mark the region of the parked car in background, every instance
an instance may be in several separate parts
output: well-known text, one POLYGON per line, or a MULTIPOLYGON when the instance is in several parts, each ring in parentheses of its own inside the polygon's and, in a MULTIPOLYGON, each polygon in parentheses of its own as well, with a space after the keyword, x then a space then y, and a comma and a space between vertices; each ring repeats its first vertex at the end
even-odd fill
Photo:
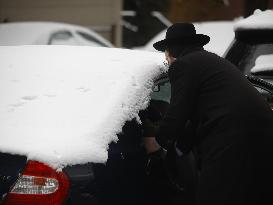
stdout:
MULTIPOLYGON (((211 38, 209 43, 208 44, 204 46, 204 48, 221 56, 223 55, 225 51, 231 43, 234 37, 233 27, 234 25, 234 21, 216 21, 212 22, 198 22, 194 23, 195 28, 197 33, 202 33, 207 35, 211 38)), ((155 51, 156 50, 152 47, 154 43, 165 38, 166 30, 166 29, 157 34, 154 38, 153 38, 143 47, 137 47, 136 49, 151 51, 155 51)))
MULTIPOLYGON (((251 75, 259 77, 263 79, 269 83, 273 83, 273 20, 273 10, 269 10, 263 11, 257 10, 253 15, 247 18, 237 22, 234 27, 235 37, 231 45, 226 52, 224 57, 230 61, 238 67, 243 73, 247 75, 251 75)), ((268 102, 272 105, 273 101, 272 97, 268 96, 267 98, 268 102)))
POLYGON ((86 46, 113 47, 113 45, 107 40, 92 30, 82 26, 75 25, 63 23, 51 22, 15 22, 13 23, 4 23, 0 24, 0 46, 21 45, 77 45, 86 46))

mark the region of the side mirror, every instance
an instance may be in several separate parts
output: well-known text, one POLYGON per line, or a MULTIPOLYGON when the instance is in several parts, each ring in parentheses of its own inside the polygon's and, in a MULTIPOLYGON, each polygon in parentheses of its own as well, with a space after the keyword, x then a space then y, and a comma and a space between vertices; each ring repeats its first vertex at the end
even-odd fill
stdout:
POLYGON ((152 90, 154 92, 160 92, 160 85, 155 85, 152 90))

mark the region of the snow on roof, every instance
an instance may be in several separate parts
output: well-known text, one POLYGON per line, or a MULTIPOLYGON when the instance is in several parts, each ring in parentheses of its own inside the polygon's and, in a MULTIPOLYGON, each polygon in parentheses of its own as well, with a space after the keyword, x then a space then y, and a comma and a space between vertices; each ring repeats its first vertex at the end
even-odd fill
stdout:
POLYGON ((257 58, 255 62, 255 66, 251 69, 251 73, 254 73, 268 71, 273 71, 273 54, 268 54, 270 55, 262 55, 257 58))
POLYGON ((265 10, 267 11, 256 10, 253 15, 250 16, 244 19, 237 22, 234 26, 234 30, 237 31, 235 30, 253 29, 273 29, 273 10, 265 10))
POLYGON ((215 22, 217 21, 213 22, 205 22, 195 23, 196 32, 201 34, 205 34, 209 36, 210 38, 210 42, 206 45, 203 47, 207 50, 211 52, 215 53, 220 56, 222 56, 226 50, 233 40, 234 38, 234 33, 233 29, 234 23, 233 21, 221 21, 215 22))
MULTIPOLYGON (((225 51, 232 41, 234 37, 233 27, 234 23, 233 21, 216 21, 214 22, 204 22, 194 23, 196 30, 197 33, 200 33, 208 35, 211 39, 209 43, 203 47, 207 50, 215 53, 221 56, 223 55, 225 51)), ((164 30, 157 35, 143 47, 143 50, 154 51, 153 44, 158 41, 164 39, 166 34, 166 30, 164 30)))
POLYGON ((26 46, 10 47, 0 46, 0 152, 6 152, 15 154, 26 155, 29 159, 42 161, 56 168, 68 165, 92 162, 105 162, 107 158, 108 143, 117 140, 117 135, 126 121, 135 118, 140 110, 145 108, 149 102, 152 85, 152 80, 166 70, 163 64, 164 56, 159 53, 108 48, 79 47, 67 46, 26 46))
POLYGON ((82 26, 75 25, 71 24, 55 22, 14 22, 10 23, 0 23, 0 45, 6 46, 17 45, 44 45, 48 43, 50 37, 54 32, 59 31, 68 31, 72 32, 77 31, 84 32, 98 39, 106 45, 113 47, 109 42, 99 35, 91 30, 82 26))

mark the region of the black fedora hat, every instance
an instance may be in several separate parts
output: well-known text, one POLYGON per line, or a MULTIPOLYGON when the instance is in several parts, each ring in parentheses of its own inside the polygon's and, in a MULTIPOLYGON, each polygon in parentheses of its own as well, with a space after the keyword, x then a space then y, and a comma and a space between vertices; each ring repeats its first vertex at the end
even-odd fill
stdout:
POLYGON ((165 39, 157 42, 153 44, 153 47, 157 50, 161 51, 165 51, 168 46, 173 44, 178 45, 182 45, 194 43, 203 46, 209 42, 210 41, 210 37, 206 35, 202 34, 196 34, 195 26, 191 23, 175 23, 167 29, 166 35, 165 39))

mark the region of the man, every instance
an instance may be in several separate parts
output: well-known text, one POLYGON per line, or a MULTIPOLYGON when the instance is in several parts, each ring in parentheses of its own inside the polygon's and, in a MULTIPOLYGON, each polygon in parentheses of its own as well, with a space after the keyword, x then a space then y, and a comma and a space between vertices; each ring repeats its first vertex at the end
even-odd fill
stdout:
POLYGON ((228 205, 273 204, 273 119, 272 112, 267 103, 237 68, 226 60, 214 54, 204 50, 203 46, 209 42, 210 38, 202 34, 197 34, 192 23, 177 23, 168 28, 165 39, 155 43, 154 48, 165 53, 169 66, 168 74, 171 85, 171 102, 157 133, 149 129, 144 140, 147 151, 151 155, 160 152, 160 147, 156 142, 154 137, 165 138, 171 141, 177 141, 182 152, 186 153, 193 149, 197 150, 197 157, 200 161, 200 173, 197 190, 196 205, 228 205), (185 126, 187 122, 191 122, 195 134, 189 138, 185 133, 185 126))

